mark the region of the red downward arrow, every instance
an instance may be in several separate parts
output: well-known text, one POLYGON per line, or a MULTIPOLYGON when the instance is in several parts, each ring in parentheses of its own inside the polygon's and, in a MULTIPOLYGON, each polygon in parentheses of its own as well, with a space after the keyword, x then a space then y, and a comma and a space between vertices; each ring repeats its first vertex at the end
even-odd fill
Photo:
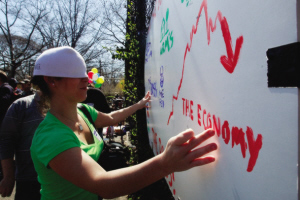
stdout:
POLYGON ((224 67, 229 73, 233 73, 238 61, 240 52, 243 42, 243 36, 238 37, 236 40, 236 46, 234 54, 233 53, 232 43, 231 36, 229 29, 229 27, 227 21, 225 17, 223 17, 221 21, 221 28, 223 35, 226 47, 228 57, 227 58, 224 54, 220 57, 220 61, 224 67))

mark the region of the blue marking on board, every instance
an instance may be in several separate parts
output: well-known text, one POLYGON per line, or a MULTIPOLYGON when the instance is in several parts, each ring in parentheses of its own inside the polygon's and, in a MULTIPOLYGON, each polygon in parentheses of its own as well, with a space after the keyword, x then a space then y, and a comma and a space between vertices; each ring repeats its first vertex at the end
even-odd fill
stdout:
POLYGON ((151 82, 151 76, 148 80, 149 83, 151 88, 150 87, 150 92, 152 96, 157 97, 157 93, 156 82, 151 83, 153 82, 151 82))
POLYGON ((146 44, 146 49, 145 62, 148 62, 151 57, 152 57, 151 42, 150 42, 146 44))
POLYGON ((164 83, 164 76, 163 69, 164 69, 162 65, 160 68, 160 82, 159 97, 159 102, 161 107, 164 108, 164 87, 163 89, 164 83))

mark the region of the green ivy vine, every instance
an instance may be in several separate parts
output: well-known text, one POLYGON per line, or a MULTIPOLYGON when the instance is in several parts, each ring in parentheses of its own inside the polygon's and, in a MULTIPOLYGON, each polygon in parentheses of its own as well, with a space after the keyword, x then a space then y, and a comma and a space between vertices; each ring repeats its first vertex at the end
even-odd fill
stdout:
MULTIPOLYGON (((126 64, 125 74, 124 95, 126 98, 126 106, 133 105, 138 100, 137 87, 138 82, 136 73, 137 73, 138 62, 140 57, 139 52, 139 48, 138 46, 139 42, 137 39, 137 30, 135 20, 136 12, 133 0, 128 0, 127 11, 127 32, 125 38, 125 48, 117 48, 113 56, 114 59, 124 60, 126 64)), ((133 114, 130 118, 131 124, 135 125, 131 128, 132 137, 132 143, 134 144, 135 137, 137 136, 137 128, 136 124, 137 124, 136 114, 133 114)))

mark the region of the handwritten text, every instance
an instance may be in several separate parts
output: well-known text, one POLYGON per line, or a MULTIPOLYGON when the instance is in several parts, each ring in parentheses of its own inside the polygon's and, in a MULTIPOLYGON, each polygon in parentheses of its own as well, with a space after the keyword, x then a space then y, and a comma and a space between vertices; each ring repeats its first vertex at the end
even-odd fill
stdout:
POLYGON ((252 128, 248 127, 246 128, 246 132, 241 128, 235 126, 229 127, 229 122, 225 119, 221 127, 221 122, 220 118, 215 115, 210 114, 207 110, 202 108, 200 104, 194 104, 194 100, 189 100, 185 98, 182 98, 183 106, 183 115, 189 117, 193 122, 195 118, 194 115, 197 115, 196 119, 199 126, 203 126, 205 130, 211 128, 212 128, 216 131, 217 135, 223 139, 225 144, 229 144, 231 139, 231 145, 232 147, 240 145, 242 155, 244 159, 246 156, 246 151, 248 150, 250 157, 248 163, 247 171, 250 172, 253 170, 262 147, 262 135, 258 134, 255 140, 252 128), (246 142, 246 137, 248 142, 246 142))

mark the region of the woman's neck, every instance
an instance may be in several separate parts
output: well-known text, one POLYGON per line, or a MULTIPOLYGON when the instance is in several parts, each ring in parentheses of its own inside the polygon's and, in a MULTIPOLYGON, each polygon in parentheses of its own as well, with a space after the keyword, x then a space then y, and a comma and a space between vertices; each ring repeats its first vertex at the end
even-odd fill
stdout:
POLYGON ((56 116, 57 117, 63 117, 67 118, 71 120, 77 121, 78 120, 77 111, 77 103, 75 102, 70 102, 62 98, 52 98, 50 101, 50 112, 56 116))

